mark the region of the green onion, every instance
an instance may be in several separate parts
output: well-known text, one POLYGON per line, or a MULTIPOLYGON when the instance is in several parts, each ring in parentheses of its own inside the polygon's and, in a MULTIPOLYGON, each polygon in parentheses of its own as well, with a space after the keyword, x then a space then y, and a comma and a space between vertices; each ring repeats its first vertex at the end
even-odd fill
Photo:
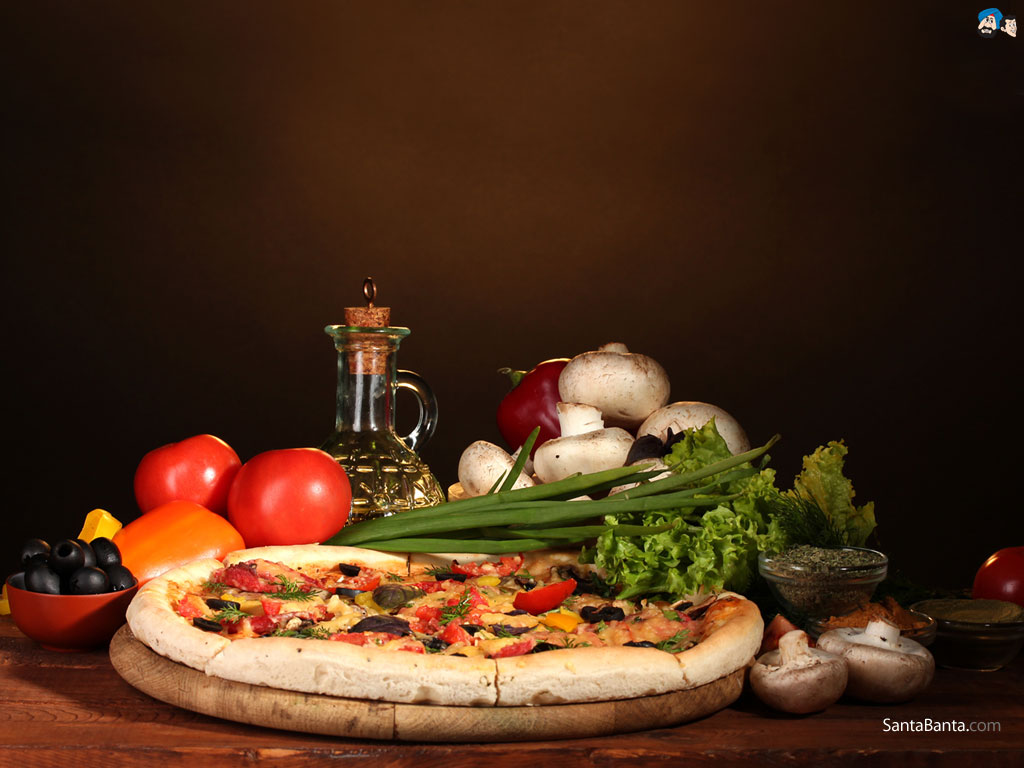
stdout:
POLYGON ((540 429, 538 425, 530 434, 521 448, 512 468, 510 469, 500 487, 499 492, 502 492, 511 490, 522 471, 528 458, 539 435, 540 429))
POLYGON ((599 536, 609 531, 622 536, 637 536, 658 534, 676 527, 678 520, 671 522, 656 526, 650 526, 619 524, 590 525, 533 529, 503 528, 489 528, 482 530, 483 534, 499 539, 510 537, 535 538, 555 538, 581 541, 599 536))
POLYGON ((491 554, 511 554, 549 548, 564 543, 564 541, 529 539, 497 540, 487 539, 450 539, 419 537, 413 537, 363 543, 361 547, 380 551, 410 553, 468 553, 491 554))
MULTIPOLYGON (((630 512, 718 506, 737 497, 712 493, 727 483, 754 474, 751 468, 734 469, 739 465, 762 456, 778 439, 777 434, 765 445, 692 471, 652 481, 661 471, 638 467, 622 467, 584 475, 577 475, 552 483, 513 490, 509 489, 518 475, 514 467, 495 493, 443 504, 358 523, 343 529, 324 543, 338 545, 359 545, 374 549, 411 552, 439 552, 452 551, 497 554, 548 547, 557 540, 564 544, 567 537, 592 536, 562 524, 630 512), (630 483, 642 483, 635 488, 598 500, 567 500, 630 483), (490 537, 494 528, 509 526, 505 540, 463 538, 467 533, 487 530, 490 537), (719 476, 715 481, 693 488, 698 481, 719 476)), ((536 429, 524 446, 516 463, 521 469, 537 434, 536 429)), ((592 525, 590 529, 604 532, 608 525, 592 525)))

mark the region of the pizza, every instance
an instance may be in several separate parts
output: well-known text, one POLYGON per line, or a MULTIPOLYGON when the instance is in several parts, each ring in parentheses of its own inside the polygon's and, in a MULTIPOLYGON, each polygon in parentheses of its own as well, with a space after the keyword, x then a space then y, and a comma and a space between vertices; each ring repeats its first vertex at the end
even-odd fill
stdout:
POLYGON ((127 610, 128 625, 137 639, 169 659, 227 680, 310 693, 388 702, 461 706, 528 706, 627 699, 689 689, 711 682, 749 664, 760 645, 764 623, 755 605, 738 594, 723 592, 677 603, 618 599, 597 568, 579 563, 575 553, 567 551, 532 552, 511 556, 393 554, 349 547, 308 545, 255 548, 191 563, 144 584, 127 610))

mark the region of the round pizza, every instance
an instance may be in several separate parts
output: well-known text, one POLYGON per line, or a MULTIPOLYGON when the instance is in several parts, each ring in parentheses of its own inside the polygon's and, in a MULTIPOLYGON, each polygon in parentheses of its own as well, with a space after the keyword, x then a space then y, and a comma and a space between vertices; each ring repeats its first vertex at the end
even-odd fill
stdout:
POLYGON ((697 603, 618 599, 597 568, 579 563, 575 553, 564 551, 531 552, 513 556, 391 554, 358 548, 310 545, 256 548, 191 563, 144 584, 126 611, 134 636, 160 655, 222 679, 303 692, 398 703, 476 706, 527 706, 626 699, 689 689, 712 682, 748 664, 760 645, 764 625, 756 605, 739 595, 724 592, 703 597, 697 603))

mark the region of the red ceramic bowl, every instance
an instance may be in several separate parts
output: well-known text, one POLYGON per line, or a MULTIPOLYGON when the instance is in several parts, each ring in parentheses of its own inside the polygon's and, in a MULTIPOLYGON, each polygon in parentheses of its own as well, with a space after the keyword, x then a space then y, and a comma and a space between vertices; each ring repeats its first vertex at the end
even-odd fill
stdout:
POLYGON ((7 592, 12 618, 21 631, 48 650, 74 652, 90 650, 106 645, 117 630, 125 621, 126 609, 139 588, 137 583, 131 588, 122 591, 92 595, 53 595, 32 592, 24 589, 24 573, 16 573, 7 579, 7 592))

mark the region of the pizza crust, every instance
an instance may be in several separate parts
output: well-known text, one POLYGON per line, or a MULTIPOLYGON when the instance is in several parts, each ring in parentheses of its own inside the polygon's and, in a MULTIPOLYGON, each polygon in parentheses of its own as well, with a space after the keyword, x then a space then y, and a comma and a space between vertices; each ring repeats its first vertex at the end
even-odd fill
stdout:
POLYGON ((498 706, 531 706, 625 699, 660 694, 687 688, 680 666, 671 654, 651 648, 605 647, 582 647, 497 659, 498 706))
POLYGON ((734 593, 723 593, 718 597, 737 598, 712 605, 705 617, 706 625, 701 641, 693 647, 674 655, 680 667, 686 684, 683 688, 693 688, 713 681, 747 665, 753 659, 761 644, 764 627, 763 620, 756 604, 734 593))
POLYGON ((232 641, 218 634, 205 632, 192 626, 189 620, 177 614, 173 606, 177 584, 201 582, 223 566, 218 560, 210 558, 193 562, 172 570, 142 586, 126 610, 127 623, 135 636, 154 651, 172 660, 203 671, 211 659, 230 645, 232 641))
POLYGON ((224 558, 224 565, 230 565, 249 560, 260 559, 282 563, 298 570, 305 567, 320 566, 335 566, 339 563, 346 563, 400 574, 404 576, 408 574, 408 555, 391 553, 353 547, 310 544, 306 545, 271 546, 251 548, 230 553, 224 558))
POLYGON ((306 640, 283 637, 237 639, 206 666, 206 674, 245 683, 342 697, 406 703, 466 706, 493 706, 497 698, 494 660, 422 654, 400 651, 391 651, 328 640, 306 640))

